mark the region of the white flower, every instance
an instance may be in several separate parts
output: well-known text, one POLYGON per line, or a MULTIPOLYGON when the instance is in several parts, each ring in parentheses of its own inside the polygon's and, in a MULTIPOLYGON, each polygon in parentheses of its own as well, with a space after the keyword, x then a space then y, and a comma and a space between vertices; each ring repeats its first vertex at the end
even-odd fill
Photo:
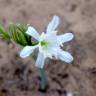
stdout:
POLYGON ((58 26, 60 21, 58 16, 53 16, 53 18, 51 22, 49 23, 47 28, 46 33, 42 32, 41 36, 34 28, 30 26, 27 31, 26 33, 34 38, 38 41, 38 44, 34 46, 25 46, 23 50, 20 52, 20 56, 23 58, 24 58, 30 55, 34 50, 34 49, 39 48, 39 52, 36 62, 36 66, 40 68, 43 68, 44 64, 44 62, 47 57, 52 59, 52 57, 56 57, 54 58, 59 59, 68 63, 72 62, 73 60, 73 58, 71 54, 67 52, 62 50, 61 47, 62 44, 69 41, 73 39, 74 35, 71 33, 66 33, 62 35, 56 35, 57 31, 55 30, 58 26))

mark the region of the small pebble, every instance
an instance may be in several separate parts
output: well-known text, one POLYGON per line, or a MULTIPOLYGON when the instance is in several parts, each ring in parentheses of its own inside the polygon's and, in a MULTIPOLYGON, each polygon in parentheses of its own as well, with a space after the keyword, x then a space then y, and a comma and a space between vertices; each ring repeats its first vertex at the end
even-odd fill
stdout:
POLYGON ((66 96, 73 96, 73 94, 69 92, 69 93, 66 94, 66 96))

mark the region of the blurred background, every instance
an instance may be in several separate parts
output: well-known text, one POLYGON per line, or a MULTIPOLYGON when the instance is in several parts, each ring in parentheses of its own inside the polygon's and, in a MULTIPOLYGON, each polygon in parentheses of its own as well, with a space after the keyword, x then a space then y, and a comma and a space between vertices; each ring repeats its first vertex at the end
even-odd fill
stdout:
POLYGON ((44 31, 45 31, 46 27, 51 19, 53 15, 57 15, 61 18, 61 22, 59 28, 58 27, 59 33, 60 34, 62 34, 66 32, 73 32, 75 36, 74 40, 64 45, 66 45, 66 50, 67 50, 72 53, 74 57, 74 61, 72 64, 68 65, 65 63, 60 61, 48 60, 47 59, 45 67, 46 69, 46 74, 48 78, 48 81, 49 85, 46 91, 42 92, 39 89, 39 82, 38 71, 36 67, 35 69, 35 63, 30 57, 25 59, 21 59, 18 55, 18 54, 22 48, 19 46, 15 44, 10 43, 4 40, 0 39, 0 96, 68 96, 66 95, 69 91, 70 92, 75 95, 72 96, 96 96, 96 43, 96 0, 44 0, 0 0, 0 22, 4 24, 6 26, 11 22, 15 23, 19 23, 30 24, 36 28, 40 33, 44 31))

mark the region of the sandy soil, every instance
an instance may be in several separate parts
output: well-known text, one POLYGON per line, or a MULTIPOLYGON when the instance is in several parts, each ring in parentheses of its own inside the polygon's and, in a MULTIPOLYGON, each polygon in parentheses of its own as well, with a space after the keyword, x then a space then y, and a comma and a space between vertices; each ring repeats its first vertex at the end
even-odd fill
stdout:
POLYGON ((61 19, 61 23, 59 29, 59 34, 70 31, 74 33, 75 35, 75 39, 71 42, 67 44, 66 45, 66 50, 70 51, 73 55, 74 57, 74 61, 72 64, 68 65, 66 63, 59 61, 53 61, 51 60, 47 62, 45 68, 46 68, 46 72, 48 79, 49 85, 46 91, 44 92, 43 92, 38 89, 39 87, 39 82, 38 71, 36 67, 35 68, 35 63, 30 57, 26 59, 22 60, 17 54, 20 50, 21 49, 17 47, 17 45, 10 44, 6 41, 2 40, 0 40, 0 96, 66 96, 67 91, 68 92, 72 92, 75 96, 96 96, 96 43, 96 0, 44 0, 0 0, 0 21, 4 23, 6 25, 11 22, 21 22, 33 25, 35 28, 41 32, 44 31, 48 23, 51 19, 54 14, 58 15, 61 19))

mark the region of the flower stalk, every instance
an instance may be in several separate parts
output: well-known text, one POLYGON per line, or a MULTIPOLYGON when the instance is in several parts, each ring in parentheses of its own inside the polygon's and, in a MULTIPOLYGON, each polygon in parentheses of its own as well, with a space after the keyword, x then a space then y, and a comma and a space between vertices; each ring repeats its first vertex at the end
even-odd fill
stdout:
MULTIPOLYGON (((38 70, 40 78, 40 85, 39 89, 42 91, 46 90, 46 89, 48 85, 47 77, 46 76, 45 69, 43 68, 38 68, 38 70)), ((32 58, 36 61, 38 54, 37 56, 38 52, 36 51, 32 54, 32 58)))
POLYGON ((40 90, 42 90, 42 91, 46 89, 48 84, 47 81, 48 83, 47 78, 45 73, 45 69, 44 68, 40 69, 42 68, 38 68, 40 77, 40 90))

